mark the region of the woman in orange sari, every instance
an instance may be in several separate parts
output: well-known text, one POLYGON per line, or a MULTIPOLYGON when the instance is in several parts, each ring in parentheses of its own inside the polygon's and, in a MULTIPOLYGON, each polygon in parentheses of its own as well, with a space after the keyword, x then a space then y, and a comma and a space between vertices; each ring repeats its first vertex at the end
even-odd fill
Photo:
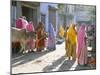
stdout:
POLYGON ((39 23, 36 29, 36 44, 37 52, 42 52, 40 51, 44 50, 45 46, 45 37, 46 39, 45 35, 44 26, 42 22, 39 22, 39 23))
POLYGON ((77 34, 75 28, 75 27, 72 23, 66 33, 66 39, 65 37, 66 41, 65 44, 66 42, 65 50, 66 48, 66 55, 70 61, 71 57, 72 57, 72 59, 76 60, 76 52, 77 38, 77 34))

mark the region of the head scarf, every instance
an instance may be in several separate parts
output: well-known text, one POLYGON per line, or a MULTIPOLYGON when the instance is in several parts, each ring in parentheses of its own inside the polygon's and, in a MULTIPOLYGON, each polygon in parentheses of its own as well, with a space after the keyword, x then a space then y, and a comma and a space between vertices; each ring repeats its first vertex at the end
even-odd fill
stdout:
POLYGON ((75 28, 73 24, 71 24, 67 32, 67 36, 69 41, 73 44, 75 44, 77 41, 77 34, 75 30, 75 28))
POLYGON ((85 26, 86 25, 82 24, 79 29, 78 34, 78 54, 80 54, 80 51, 84 44, 84 39, 85 41, 84 37, 85 39, 85 26))
POLYGON ((31 23, 30 21, 26 27, 26 30, 30 32, 35 31, 32 21, 31 23))
POLYGON ((59 36, 63 38, 64 36, 65 31, 62 25, 61 24, 59 31, 59 36))
POLYGON ((50 23, 48 29, 49 37, 55 37, 55 33, 53 25, 50 23))

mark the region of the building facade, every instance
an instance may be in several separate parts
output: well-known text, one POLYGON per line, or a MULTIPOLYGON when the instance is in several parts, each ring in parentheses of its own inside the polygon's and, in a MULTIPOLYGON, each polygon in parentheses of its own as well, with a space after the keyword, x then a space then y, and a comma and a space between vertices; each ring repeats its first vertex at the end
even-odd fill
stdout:
POLYGON ((84 5, 86 6, 82 5, 75 5, 75 9, 74 7, 75 11, 75 21, 80 24, 81 23, 85 23, 91 25, 94 23, 94 25, 96 21, 94 20, 93 22, 92 18, 93 20, 92 16, 96 17, 96 13, 95 15, 96 11, 95 12, 96 8, 93 6, 88 6, 84 5), (91 12, 94 11, 94 13, 91 12))
POLYGON ((50 3, 36 2, 32 2, 16 1, 12 1, 11 10, 11 22, 12 26, 15 26, 15 20, 21 16, 26 16, 26 18, 28 22, 31 21, 33 22, 35 28, 40 20, 41 21, 44 23, 45 30, 48 32, 48 27, 50 23, 52 23, 55 31, 57 33, 59 29, 60 25, 63 25, 64 29, 66 29, 66 26, 71 24, 72 23, 76 24, 79 23, 79 24, 83 22, 88 24, 92 23, 91 24, 95 23, 95 20, 91 20, 91 16, 96 17, 95 14, 91 13, 94 9, 94 13, 95 11, 95 7, 93 6, 76 5, 66 4, 60 4, 50 3), (63 5, 62 6, 60 9, 59 5, 63 5))
POLYGON ((33 22, 35 28, 37 24, 37 23, 39 20, 39 13, 40 15, 39 11, 40 7, 39 9, 40 4, 39 3, 29 2, 13 1, 12 0, 11 14, 11 19, 12 23, 11 21, 13 27, 14 25, 15 27, 15 20, 21 16, 25 16, 28 22, 31 21, 33 22))
POLYGON ((39 21, 42 21, 43 22, 45 26, 44 26, 46 31, 48 32, 48 26, 51 22, 52 23, 55 30, 56 31, 57 31, 58 19, 58 4, 46 3, 33 2, 29 2, 17 1, 12 1, 11 12, 11 22, 12 26, 15 26, 15 20, 21 16, 25 16, 28 22, 31 21, 33 22, 35 28, 39 21))
POLYGON ((56 32, 57 31, 58 19, 58 4, 46 3, 40 3, 40 9, 41 17, 41 21, 44 22, 46 31, 48 31, 48 26, 51 22, 54 28, 56 32))

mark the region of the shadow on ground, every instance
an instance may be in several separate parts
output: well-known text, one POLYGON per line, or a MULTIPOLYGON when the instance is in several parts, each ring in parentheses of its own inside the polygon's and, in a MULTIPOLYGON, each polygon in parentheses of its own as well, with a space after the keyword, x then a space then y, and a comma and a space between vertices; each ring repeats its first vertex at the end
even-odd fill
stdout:
POLYGON ((15 67, 19 65, 24 64, 28 62, 32 61, 48 53, 53 52, 51 51, 43 51, 45 52, 37 53, 32 52, 34 53, 19 54, 13 55, 11 59, 11 63, 12 67, 15 67))
POLYGON ((96 69, 96 62, 94 61, 95 58, 92 56, 91 57, 88 57, 88 64, 87 65, 78 65, 76 66, 75 70, 93 70, 93 69, 96 69), (93 60, 93 61, 92 61, 93 60))
POLYGON ((65 60, 63 64, 61 66, 58 71, 69 71, 71 67, 72 67, 75 62, 75 60, 65 60))
POLYGON ((52 63, 52 65, 50 65, 46 66, 43 70, 43 72, 47 72, 60 71, 66 71, 70 69, 75 62, 76 61, 70 60, 65 60, 64 56, 62 56, 62 57, 52 63), (57 70, 53 70, 55 69, 59 66, 60 64, 60 66, 57 70))
POLYGON ((85 70, 92 70, 97 68, 92 66, 92 65, 89 64, 84 66, 82 65, 77 65, 75 69, 76 71, 85 70))

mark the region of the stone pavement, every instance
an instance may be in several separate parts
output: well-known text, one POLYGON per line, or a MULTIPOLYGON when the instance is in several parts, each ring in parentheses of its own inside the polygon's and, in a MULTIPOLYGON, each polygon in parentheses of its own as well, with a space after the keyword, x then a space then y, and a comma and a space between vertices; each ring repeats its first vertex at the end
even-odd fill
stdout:
POLYGON ((21 55, 16 55, 12 56, 11 62, 12 66, 12 74, 25 73, 30 73, 43 72, 47 72, 58 71, 62 71, 77 70, 84 70, 91 69, 95 69, 96 66, 95 65, 93 66, 89 64, 85 66, 83 66, 77 65, 77 62, 73 60, 68 60, 64 57, 65 53, 65 48, 64 50, 65 46, 65 43, 64 42, 61 44, 57 44, 56 46, 56 50, 52 51, 45 50, 44 52, 38 53, 29 53, 21 55))

